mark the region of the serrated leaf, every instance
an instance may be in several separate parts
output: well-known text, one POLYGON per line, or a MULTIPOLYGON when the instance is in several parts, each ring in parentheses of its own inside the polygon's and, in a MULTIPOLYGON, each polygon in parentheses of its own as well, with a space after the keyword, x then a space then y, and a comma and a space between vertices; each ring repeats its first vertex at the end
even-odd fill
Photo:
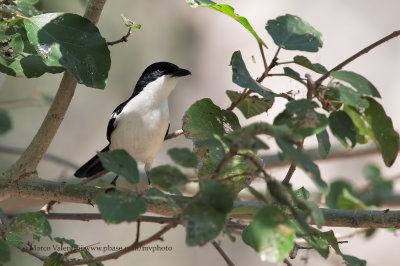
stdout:
POLYGON ((321 157, 321 158, 326 159, 329 153, 331 146, 330 140, 329 139, 329 135, 326 129, 321 132, 317 134, 316 135, 318 143, 318 150, 321 157))
POLYGON ((24 243, 23 239, 17 234, 13 233, 14 232, 9 232, 6 237, 6 240, 9 245, 14 246, 22 246, 24 243))
POLYGON ((289 77, 301 83, 306 86, 306 84, 301 77, 299 73, 293 70, 293 69, 289 67, 285 67, 283 68, 284 70, 284 74, 289 77))
POLYGON ((4 134, 9 131, 12 127, 12 122, 8 112, 5 110, 0 108, 0 135, 3 134, 4 134))
POLYGON ((275 94, 270 89, 266 88, 252 78, 248 71, 244 62, 240 51, 235 51, 232 55, 231 61, 230 63, 232 67, 232 81, 240 87, 247 88, 259 94, 263 97, 268 100, 274 100, 275 94))
POLYGON ((228 186, 209 179, 205 179, 200 187, 200 193, 201 197, 205 204, 219 212, 226 213, 230 212, 233 207, 233 202, 236 196, 234 191, 228 186))
POLYGON ((44 261, 43 266, 61 266, 62 264, 63 254, 56 252, 52 252, 44 261))
POLYGON ((172 159, 174 162, 184 167, 193 168, 195 168, 198 164, 198 160, 196 155, 191 151, 187 148, 172 148, 168 150, 168 154, 172 159))
POLYGON ((297 134, 303 137, 306 137, 312 135, 317 134, 323 131, 328 124, 328 120, 325 115, 319 113, 314 110, 319 107, 318 104, 312 101, 304 99, 290 101, 286 105, 286 109, 280 114, 276 117, 274 121, 274 125, 287 125, 291 129, 297 134))
POLYGON ((309 175, 314 183, 319 189, 322 193, 327 193, 328 188, 326 183, 321 178, 320 172, 318 167, 308 156, 297 150, 293 147, 291 143, 287 142, 285 139, 278 135, 276 135, 275 140, 278 145, 286 157, 296 161, 299 166, 309 175))
POLYGON ((376 97, 380 98, 381 97, 378 91, 371 82, 370 82, 365 78, 362 76, 356 73, 350 71, 346 71, 340 70, 342 71, 335 71, 330 74, 331 76, 335 78, 346 82, 353 86, 357 91, 360 95, 364 95, 376 97))
POLYGON ((114 150, 106 152, 98 153, 97 154, 104 168, 115 173, 116 174, 124 177, 130 184, 135 184, 139 183, 140 178, 139 177, 139 173, 136 160, 125 150, 114 150))
POLYGON ((10 222, 10 228, 13 233, 25 233, 32 234, 35 239, 42 236, 50 236, 51 232, 51 228, 50 224, 46 218, 42 213, 23 213, 13 218, 10 222))
POLYGON ((271 262, 273 263, 282 262, 294 246, 294 239, 295 235, 294 231, 289 224, 287 219, 283 212, 276 207, 272 206, 264 207, 258 211, 251 223, 243 230, 242 237, 243 241, 254 249, 261 256, 261 260, 271 262))
POLYGON ((372 139, 381 153, 384 161, 385 165, 389 167, 393 164, 397 157, 399 144, 399 134, 394 130, 392 121, 390 117, 386 115, 385 111, 381 105, 376 101, 372 98, 366 97, 369 103, 369 107, 365 111, 365 119, 370 126, 373 133, 372 139))
POLYGON ((346 112, 340 110, 336 111, 330 113, 329 120, 329 125, 331 130, 333 134, 345 148, 353 148, 357 141, 357 135, 356 129, 353 122, 346 112))
POLYGON ((273 20, 269 20, 266 25, 266 29, 273 39, 276 45, 284 49, 291 50, 296 50, 312 52, 317 52, 320 47, 322 47, 323 43, 321 39, 322 34, 316 30, 308 23, 302 20, 300 17, 288 14, 284 16, 280 16, 273 20))
POLYGON ((183 221, 186 228, 186 243, 190 246, 198 246, 203 245, 217 237, 222 230, 225 223, 227 217, 226 213, 221 213, 201 202, 190 202, 183 211, 182 214, 183 221))
POLYGON ((106 223, 110 223, 117 224, 123 222, 130 222, 137 221, 142 213, 146 212, 146 203, 144 199, 133 194, 130 194, 117 191, 106 193, 101 193, 97 195, 95 200, 99 210, 103 219, 106 223))
POLYGON ((340 101, 340 102, 348 104, 348 105, 360 108, 367 108, 369 104, 368 105, 368 101, 362 98, 362 95, 350 88, 343 85, 344 84, 337 83, 333 83, 327 90, 325 94, 326 98, 330 100, 340 101))
POLYGON ((44 63, 49 66, 60 67, 62 66, 69 70, 78 82, 90 87, 103 89, 105 87, 111 63, 110 54, 106 41, 101 35, 97 27, 89 20, 76 14, 64 13, 45 13, 45 14, 32 17, 23 21, 27 31, 27 35, 30 42, 35 48, 37 52, 41 56, 44 63))
POLYGON ((190 6, 194 8, 199 7, 207 7, 215 10, 225 14, 231 17, 241 24, 255 37, 257 41, 263 45, 265 47, 267 47, 263 40, 262 40, 254 30, 246 18, 242 16, 237 15, 234 11, 234 9, 232 6, 225 4, 216 4, 215 2, 208 0, 186 0, 186 1, 190 6))
MULTIPOLYGON (((274 102, 274 100, 269 100, 262 98, 257 97, 259 96, 248 96, 237 105, 237 107, 247 119, 254 116, 258 115, 264 112, 267 112, 272 106, 274 102)), ((227 90, 226 93, 232 102, 237 102, 240 98, 241 94, 235 91, 233 91, 227 90)))
POLYGON ((320 74, 324 74, 328 72, 328 70, 322 65, 318 63, 311 63, 311 62, 307 57, 298 55, 293 58, 294 62, 295 63, 311 70, 315 72, 320 74))
POLYGON ((151 179, 152 183, 160 187, 165 190, 167 190, 172 189, 172 188, 177 186, 186 184, 188 181, 187 177, 177 168, 172 166, 167 165, 163 165, 161 166, 155 167, 151 169, 149 174, 151 179))
POLYGON ((0 239, 0 263, 6 263, 10 261, 11 259, 11 253, 10 248, 6 241, 5 241, 2 239, 0 239))

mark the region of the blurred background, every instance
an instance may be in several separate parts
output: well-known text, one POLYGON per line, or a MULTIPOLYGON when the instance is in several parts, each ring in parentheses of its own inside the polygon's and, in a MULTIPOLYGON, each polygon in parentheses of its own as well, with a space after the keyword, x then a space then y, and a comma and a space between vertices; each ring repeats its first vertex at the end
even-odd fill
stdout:
MULTIPOLYGON (((109 116, 117 105, 129 97, 138 78, 147 66, 156 61, 169 61, 192 71, 192 76, 182 79, 170 97, 171 131, 180 129, 183 114, 196 100, 208 97, 224 109, 230 102, 224 90, 242 90, 231 82, 230 58, 234 51, 240 50, 251 74, 255 78, 262 74, 263 66, 257 42, 241 25, 229 17, 206 8, 191 9, 184 0, 165 1, 146 0, 107 1, 98 26, 103 36, 109 41, 117 40, 127 33, 120 17, 121 13, 142 25, 142 29, 134 31, 128 42, 110 47, 112 63, 106 90, 98 90, 79 85, 66 117, 48 152, 79 165, 83 163, 106 145, 106 129, 109 116)), ((277 49, 264 27, 267 20, 289 13, 301 17, 323 34, 324 47, 317 53, 303 53, 313 62, 321 63, 329 69, 373 42, 400 28, 398 13, 400 2, 395 0, 377 1, 369 0, 303 1, 277 0, 234 0, 217 2, 232 5, 237 13, 247 18, 255 30, 270 48, 264 52, 269 62, 277 49)), ((0 100, 9 111, 13 120, 13 130, 0 137, 0 144, 23 148, 27 146, 39 127, 49 106, 41 97, 54 95, 62 76, 48 74, 38 78, 28 80, 2 76, 0 87, 0 100)), ((400 95, 400 39, 395 39, 382 45, 348 65, 345 69, 354 71, 367 77, 378 89, 382 96, 381 103, 392 120, 397 131, 400 127, 400 106, 398 102, 400 95)), ((211 244, 194 248, 186 247, 183 227, 179 227, 165 235, 163 242, 154 242, 149 246, 168 246, 172 251, 158 252, 135 252, 121 257, 118 261, 105 262, 104 265, 128 265, 144 263, 148 265, 225 265, 224 261, 211 244)), ((72 238, 80 245, 115 246, 126 246, 134 240, 136 224, 107 225, 96 221, 86 222, 52 221, 53 236, 72 238)), ((367 241, 361 234, 348 239, 350 243, 341 245, 342 252, 366 259, 369 265, 397 265, 397 250, 391 247, 400 241, 395 233, 381 230, 367 241)), ((385 167, 379 155, 358 157, 318 163, 323 177, 327 181, 340 177, 350 178, 355 185, 362 187, 366 182, 362 176, 362 170, 368 162, 380 166, 385 177, 394 178, 400 174, 399 160, 389 169, 385 167)), ((266 265, 251 248, 244 245, 239 236, 234 244, 226 237, 220 237, 221 246, 237 265, 266 265)), ((86 1, 41 0, 38 7, 48 12, 68 12, 83 14, 86 1)), ((295 265, 341 265, 341 259, 332 253, 326 261, 313 251, 300 250, 297 259, 290 261, 295 265)), ((292 90, 296 97, 305 96, 305 90, 294 81, 278 77, 266 78, 263 85, 277 92, 285 92, 292 90)), ((39 176, 52 180, 63 180, 72 176, 73 169, 44 161, 39 166, 39 176)), ((0 203, 0 207, 7 211, 37 210, 45 203, 10 199, 0 203)), ((172 147, 191 147, 191 142, 182 137, 166 142, 153 166, 171 162, 165 152, 172 147)), ((243 124, 261 120, 271 122, 286 102, 278 99, 270 112, 246 121, 240 113, 235 111, 243 124)), ((96 212, 98 208, 64 203, 55 206, 55 212, 96 212)), ((6 265, 41 265, 41 261, 16 251, 12 255, 12 262, 6 265)), ((312 191, 317 190, 303 172, 298 170, 292 180, 295 188, 303 186, 312 191)), ((5 170, 18 158, 14 154, 0 153, 0 169, 5 170)), ((283 61, 290 61, 299 52, 282 50, 279 57, 283 61)), ((157 230, 159 225, 143 224, 142 238, 157 230)), ((282 180, 287 168, 273 168, 268 173, 282 180)), ((338 234, 345 235, 355 230, 337 229, 338 234)), ((315 140, 306 141, 306 148, 315 147, 315 140)), ((51 241, 44 239, 38 245, 51 246, 51 241)), ((267 154, 274 154, 277 150, 271 149, 267 154)), ((103 252, 93 252, 95 256, 103 252)), ((280 73, 278 68, 274 73, 280 73)))

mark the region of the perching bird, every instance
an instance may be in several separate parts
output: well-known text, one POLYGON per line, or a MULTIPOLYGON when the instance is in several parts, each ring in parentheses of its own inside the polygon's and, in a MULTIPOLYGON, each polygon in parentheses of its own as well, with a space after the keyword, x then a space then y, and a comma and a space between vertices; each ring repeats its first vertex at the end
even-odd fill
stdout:
MULTIPOLYGON (((168 97, 176 85, 179 78, 192 74, 188 70, 180 68, 172 63, 164 62, 154 63, 147 67, 139 79, 130 98, 116 107, 109 121, 107 129, 107 138, 109 143, 101 152, 118 149, 124 149, 138 162, 144 163, 147 176, 154 159, 159 152, 162 146, 165 137, 168 133, 170 120, 169 119, 168 97)), ((87 177, 92 180, 108 172, 102 165, 99 157, 96 155, 75 172, 75 176, 80 178, 87 177)))

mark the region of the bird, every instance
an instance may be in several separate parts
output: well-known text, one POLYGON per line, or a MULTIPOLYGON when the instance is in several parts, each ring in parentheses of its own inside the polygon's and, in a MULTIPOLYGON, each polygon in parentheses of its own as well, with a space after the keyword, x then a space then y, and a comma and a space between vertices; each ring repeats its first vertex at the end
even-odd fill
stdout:
MULTIPOLYGON (((149 172, 155 158, 161 149, 164 140, 168 133, 170 125, 168 97, 176 86, 179 78, 190 75, 190 71, 179 67, 173 63, 165 62, 156 62, 146 68, 135 85, 132 95, 128 99, 117 106, 111 116, 108 123, 107 130, 107 134, 108 145, 99 152, 105 152, 118 149, 124 149, 138 162, 144 163, 144 168, 150 185, 149 172)), ((109 172, 103 167, 99 157, 95 155, 75 172, 74 176, 80 178, 87 178, 91 181, 109 172)), ((114 185, 118 175, 112 182, 114 185)))

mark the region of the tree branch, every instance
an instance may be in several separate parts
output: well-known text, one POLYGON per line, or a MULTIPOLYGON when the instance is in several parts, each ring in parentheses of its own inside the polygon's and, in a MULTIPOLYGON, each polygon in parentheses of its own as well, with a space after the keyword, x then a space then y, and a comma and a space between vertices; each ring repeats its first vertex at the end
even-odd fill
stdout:
POLYGON ((211 243, 223 258, 227 264, 229 266, 233 266, 235 265, 232 261, 227 255, 221 247, 217 241, 213 240, 211 243))
POLYGON ((387 41, 388 41, 393 38, 400 36, 400 30, 398 30, 377 41, 363 49, 357 53, 348 58, 330 70, 322 76, 316 81, 316 87, 318 87, 325 79, 329 77, 332 72, 342 69, 342 68, 362 55, 367 53, 371 50, 387 41))

